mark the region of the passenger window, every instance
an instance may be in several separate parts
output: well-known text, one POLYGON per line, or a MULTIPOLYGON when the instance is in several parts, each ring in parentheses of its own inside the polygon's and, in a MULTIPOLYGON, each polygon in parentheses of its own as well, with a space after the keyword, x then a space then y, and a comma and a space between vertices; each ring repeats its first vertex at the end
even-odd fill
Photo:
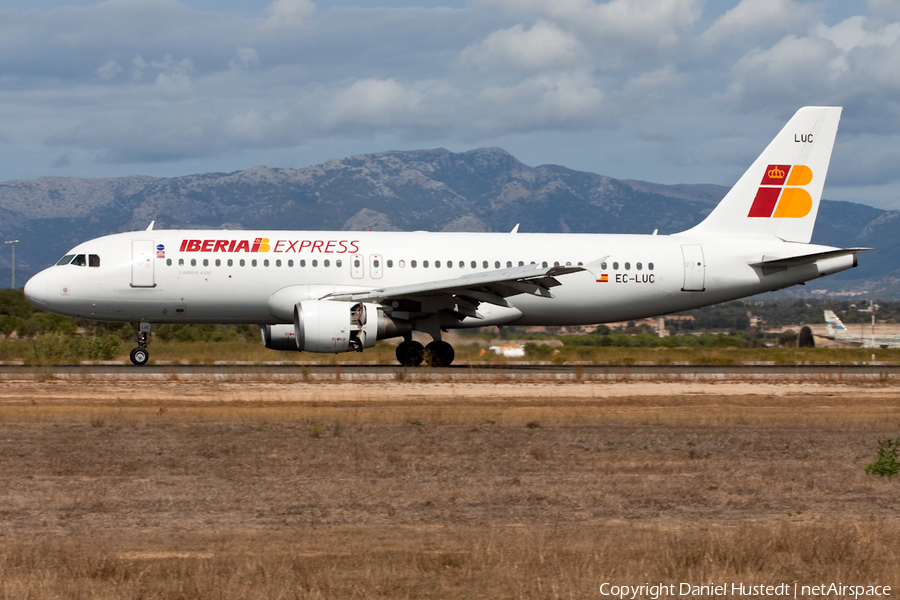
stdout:
POLYGON ((542 267, 545 268, 549 267, 548 266, 548 262, 547 261, 543 261, 542 263, 542 267))
POLYGON ((625 262, 624 265, 625 270, 630 270, 631 267, 630 262, 625 262))
POLYGON ((299 262, 299 266, 301 267, 305 267, 306 266, 306 262, 305 259, 301 259, 299 262))
POLYGON ((246 264, 245 259, 240 259, 239 265, 242 267, 244 267, 246 264))
POLYGON ((607 268, 607 264, 605 261, 600 263, 602 264, 600 265, 601 269, 606 270, 607 268))
POLYGON ((416 268, 417 266, 417 261, 413 260, 410 263, 411 268, 416 268))
POLYGON ((519 261, 518 264, 519 267, 524 266, 524 261, 519 261))
POLYGON ((453 266, 453 261, 448 261, 446 262, 447 268, 452 268, 453 266))
POLYGON ((258 263, 257 259, 252 259, 251 262, 251 266, 253 267, 257 267, 258 263))
POLYGON ((512 261, 507 261, 506 265, 508 269, 512 267, 512 261))
POLYGON ((618 270, 619 268, 619 263, 617 262, 612 262, 613 270, 618 270))
POLYGON ((554 267, 559 267, 560 265, 561 264, 557 261, 555 262, 554 263, 554 267))
POLYGON ((71 255, 66 255, 59 260, 57 264, 58 265, 65 265, 70 263, 74 257, 75 255, 69 254, 71 255))
POLYGON ((311 265, 312 267, 316 267, 318 266, 318 262, 317 259, 315 259, 311 261, 311 265))
POLYGON ((361 265, 361 263, 359 259, 354 259, 354 268, 359 268, 361 265))
MULTIPOLYGON (((373 265, 375 268, 379 268, 380 266, 380 261, 376 259, 373 261, 373 265)), ((336 265, 340 267, 340 261, 337 261, 338 264, 336 265)))
POLYGON ((393 266, 393 262, 392 260, 388 260, 387 259, 386 264, 388 268, 392 268, 393 266))
POLYGON ((197 263, 196 259, 191 259, 191 266, 193 267, 197 265, 197 263))
POLYGON ((275 265, 276 267, 280 267, 282 266, 282 262, 279 258, 279 260, 276 260, 275 265))
POLYGON ((233 259, 228 259, 227 261, 227 265, 228 267, 232 267, 233 265, 233 259))
POLYGON ((209 266, 209 262, 208 259, 203 259, 203 266, 205 267, 209 266))
POLYGON ((648 262, 648 268, 649 270, 653 270, 654 268, 654 263, 650 262, 649 264, 648 262))
POLYGON ((179 259, 178 261, 178 265, 180 266, 184 266, 184 259, 179 259))
POLYGON ((426 260, 427 261, 423 261, 423 268, 428 268, 429 264, 430 263, 426 260))
POLYGON ((323 262, 323 266, 325 267, 329 267, 330 265, 330 261, 327 259, 326 258, 323 262))
POLYGON ((400 268, 404 268, 405 266, 405 261, 403 260, 399 260, 398 263, 398 267, 400 268))
POLYGON ((642 270, 642 264, 643 263, 639 262, 637 263, 636 264, 636 269, 638 270, 642 270))
POLYGON ((475 269, 476 267, 477 269, 476 264, 477 264, 476 261, 471 261, 471 268, 475 269))
POLYGON ((270 266, 270 262, 268 259, 264 259, 263 264, 263 266, 268 267, 270 266))
POLYGON ((440 261, 435 261, 435 268, 440 268, 441 264, 440 261))
POLYGON ((215 261, 215 265, 216 267, 220 267, 221 265, 221 261, 220 259, 216 259, 215 261))
POLYGON ((459 268, 464 268, 465 266, 465 265, 464 261, 459 261, 459 268))
POLYGON ((89 266, 92 267, 99 267, 100 265, 100 257, 97 255, 92 254, 88 256, 89 262, 89 266))
POLYGON ((483 261, 483 268, 485 269, 489 268, 489 264, 488 261, 483 261))
POLYGON ((289 267, 293 267, 294 266, 294 262, 291 258, 291 260, 288 260, 287 266, 289 267))
POLYGON ((172 266, 173 262, 172 263, 172 259, 167 259, 166 263, 168 267, 169 266, 172 266))
POLYGON ((72 260, 71 264, 77 266, 86 266, 86 256, 82 254, 79 254, 72 260))
MULTIPOLYGON (((340 260, 336 260, 335 263, 336 267, 340 268, 341 266, 342 268, 342 261, 340 260)), ((377 265, 376 266, 377 268, 377 265)))

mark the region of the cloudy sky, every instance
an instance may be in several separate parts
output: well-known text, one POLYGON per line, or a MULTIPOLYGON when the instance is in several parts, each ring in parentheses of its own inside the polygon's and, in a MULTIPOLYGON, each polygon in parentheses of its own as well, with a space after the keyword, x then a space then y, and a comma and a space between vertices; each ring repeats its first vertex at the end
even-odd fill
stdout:
POLYGON ((441 147, 461 151, 488 146, 503 147, 529 166, 551 163, 612 176, 664 183, 733 183, 800 105, 842 105, 844 111, 825 196, 900 210, 900 0, 281 0, 269 1, 235 0, 4 0, 0 13, 0 181, 53 176, 100 177, 139 174, 161 176, 234 171, 254 166, 301 167, 359 153, 441 147))

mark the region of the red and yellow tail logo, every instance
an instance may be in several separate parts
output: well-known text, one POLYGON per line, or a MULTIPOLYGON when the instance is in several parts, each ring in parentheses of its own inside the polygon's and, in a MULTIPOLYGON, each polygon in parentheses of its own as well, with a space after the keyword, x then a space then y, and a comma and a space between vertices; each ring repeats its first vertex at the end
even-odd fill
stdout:
POLYGON ((768 165, 753 203, 747 217, 801 218, 809 214, 812 208, 812 199, 810 195, 803 187, 811 183, 813 175, 812 171, 807 165, 768 165))

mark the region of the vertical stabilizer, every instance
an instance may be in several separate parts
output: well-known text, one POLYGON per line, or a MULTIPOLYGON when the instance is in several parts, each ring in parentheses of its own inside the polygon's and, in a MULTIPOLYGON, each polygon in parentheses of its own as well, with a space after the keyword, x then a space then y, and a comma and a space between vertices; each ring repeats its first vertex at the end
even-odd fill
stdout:
POLYGON ((709 237, 726 237, 775 238, 792 242, 809 243, 811 238, 837 131, 842 107, 804 107, 799 110, 705 220, 682 235, 709 237))
POLYGON ((827 334, 833 338, 846 337, 847 329, 837 315, 832 310, 824 310, 824 319, 827 325, 827 334))

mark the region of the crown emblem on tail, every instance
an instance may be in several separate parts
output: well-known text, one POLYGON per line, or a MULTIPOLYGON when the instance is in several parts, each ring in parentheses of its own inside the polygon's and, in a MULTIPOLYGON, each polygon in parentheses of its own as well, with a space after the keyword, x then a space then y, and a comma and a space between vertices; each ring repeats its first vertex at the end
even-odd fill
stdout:
POLYGON ((767 172, 768 177, 774 179, 783 179, 785 176, 785 172, 777 166, 773 166, 775 167, 770 168, 767 172))

